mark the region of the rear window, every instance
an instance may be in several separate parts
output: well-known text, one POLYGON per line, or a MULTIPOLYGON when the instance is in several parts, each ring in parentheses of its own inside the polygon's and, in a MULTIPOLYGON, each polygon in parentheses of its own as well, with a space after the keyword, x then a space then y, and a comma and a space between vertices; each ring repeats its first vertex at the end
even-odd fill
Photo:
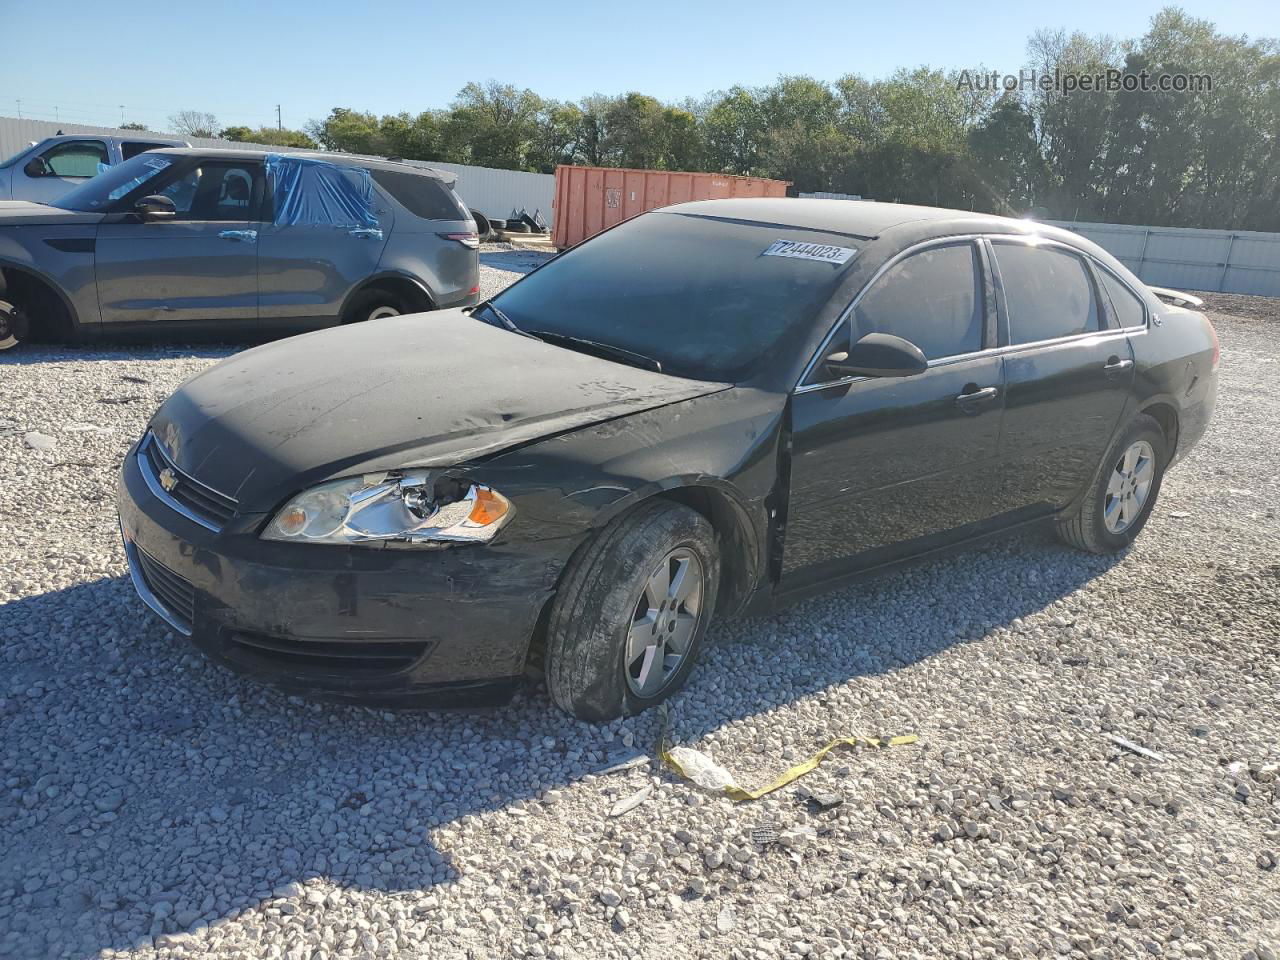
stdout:
POLYGON ((603 233, 531 273, 496 297, 493 302, 519 327, 535 334, 541 331, 591 340, 658 360, 664 372, 695 379, 743 382, 761 372, 792 339, 804 335, 853 262, 861 239, 767 224, 735 222, 670 213, 647 213, 603 233))
POLYGON ((410 212, 423 219, 434 220, 454 220, 467 219, 469 215, 462 210, 451 189, 433 177, 370 168, 370 173, 374 181, 410 212))
POLYGON ((1009 343, 1026 344, 1099 330, 1099 312, 1092 282, 1082 259, 1059 248, 1009 243, 994 243, 994 249, 1008 310, 1009 343))
POLYGON ((123 142, 121 145, 122 160, 128 160, 141 153, 170 146, 169 144, 141 142, 123 142))

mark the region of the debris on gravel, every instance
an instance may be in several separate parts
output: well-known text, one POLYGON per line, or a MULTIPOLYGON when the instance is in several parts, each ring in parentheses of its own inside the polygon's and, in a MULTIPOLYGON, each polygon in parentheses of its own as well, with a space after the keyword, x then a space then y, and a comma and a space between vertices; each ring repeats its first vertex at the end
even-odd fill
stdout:
MULTIPOLYGON (((717 624, 689 687, 670 701, 670 740, 713 757, 754 786, 838 737, 910 730, 921 737, 913 747, 833 756, 803 780, 809 796, 844 801, 816 811, 787 789, 745 804, 705 792, 636 754, 661 732, 652 713, 595 726, 558 713, 536 683, 505 708, 479 714, 390 712, 292 698, 212 665, 142 608, 127 577, 113 505, 118 464, 158 404, 183 380, 241 347, 28 347, 1 355, 0 496, 0 958, 276 958, 302 960, 409 957, 702 958, 1274 957, 1280 949, 1280 744, 1280 518, 1279 326, 1214 314, 1223 349, 1218 416, 1200 447, 1168 476, 1151 524, 1123 557, 1086 556, 1033 531, 845 587, 765 618, 717 624), (1111 734, 1163 755, 1163 764, 1118 748, 1111 734), (644 795, 643 805, 614 820, 615 804, 644 795), (28 433, 54 438, 51 452, 32 448, 28 433)), ((482 275, 485 296, 539 263, 537 255, 485 248, 482 275)), ((1277 300, 1249 305, 1280 320, 1277 300)))

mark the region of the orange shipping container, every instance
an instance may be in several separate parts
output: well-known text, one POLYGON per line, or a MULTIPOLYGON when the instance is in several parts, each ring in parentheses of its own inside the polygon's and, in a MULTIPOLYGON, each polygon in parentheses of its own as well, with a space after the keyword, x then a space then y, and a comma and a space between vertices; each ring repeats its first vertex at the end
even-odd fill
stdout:
POLYGON ((555 172, 554 222, 553 237, 555 246, 560 249, 571 247, 620 222, 650 209, 688 201, 737 197, 785 197, 789 182, 769 179, 700 172, 677 172, 559 165, 555 172))

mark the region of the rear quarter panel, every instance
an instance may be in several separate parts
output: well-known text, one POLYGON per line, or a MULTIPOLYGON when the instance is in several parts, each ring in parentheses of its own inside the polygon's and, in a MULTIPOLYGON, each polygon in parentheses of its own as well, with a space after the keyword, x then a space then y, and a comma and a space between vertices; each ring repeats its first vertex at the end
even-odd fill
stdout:
POLYGON ((1178 431, 1173 462, 1180 460, 1202 437, 1211 419, 1216 401, 1218 371, 1213 368, 1214 338, 1207 320, 1202 314, 1157 301, 1151 307, 1153 319, 1146 330, 1130 336, 1136 363, 1134 391, 1137 413, 1162 403, 1171 406, 1178 415, 1178 431))

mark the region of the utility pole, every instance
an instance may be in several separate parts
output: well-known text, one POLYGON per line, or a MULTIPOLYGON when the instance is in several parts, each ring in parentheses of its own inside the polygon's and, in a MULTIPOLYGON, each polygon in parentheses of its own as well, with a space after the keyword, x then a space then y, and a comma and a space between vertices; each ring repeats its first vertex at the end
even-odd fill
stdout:
POLYGON ((282 130, 281 109, 280 103, 279 105, 278 103, 276 108, 277 114, 277 126, 278 130, 282 130))
POLYGON ((120 120, 122 127, 125 122, 125 109, 124 105, 118 105, 121 112, 121 120, 120 120))
POLYGON ((16 102, 17 102, 17 106, 18 118, 22 120, 21 102, 21 98, 18 98, 16 102))

